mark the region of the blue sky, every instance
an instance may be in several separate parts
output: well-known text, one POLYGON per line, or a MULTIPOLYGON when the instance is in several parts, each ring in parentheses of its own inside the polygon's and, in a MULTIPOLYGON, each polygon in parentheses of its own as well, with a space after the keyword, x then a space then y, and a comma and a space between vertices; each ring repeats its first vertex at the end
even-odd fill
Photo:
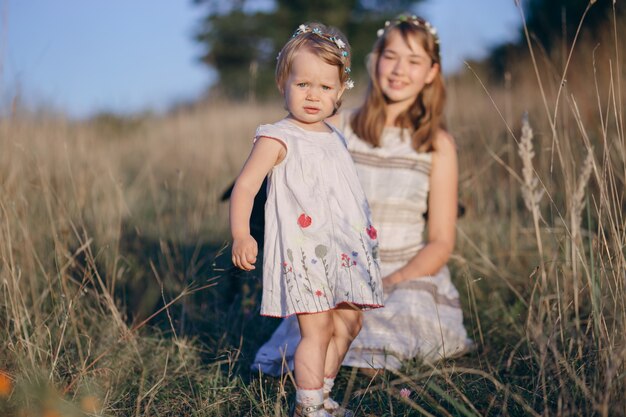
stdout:
MULTIPOLYGON (((25 104, 31 107, 45 105, 64 111, 72 117, 87 117, 99 111, 126 113, 149 109, 159 111, 178 101, 192 99, 202 93, 214 78, 212 73, 196 60, 201 50, 191 37, 203 11, 188 0, 0 0, 0 103, 6 104, 18 89, 25 104)), ((465 58, 483 56, 488 47, 517 37, 520 18, 513 0, 427 0, 415 10, 429 19, 439 29, 445 70, 449 72, 460 69, 465 58)), ((270 0, 258 0, 260 4, 269 4, 270 0)))

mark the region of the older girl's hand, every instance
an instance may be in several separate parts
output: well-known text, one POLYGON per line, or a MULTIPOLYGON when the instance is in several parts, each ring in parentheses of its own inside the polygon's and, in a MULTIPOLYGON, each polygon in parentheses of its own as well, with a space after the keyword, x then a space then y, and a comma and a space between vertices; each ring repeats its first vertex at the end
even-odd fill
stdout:
POLYGON ((246 271, 250 271, 255 269, 254 263, 256 262, 258 251, 258 246, 256 240, 249 234, 241 237, 235 238, 234 237, 232 251, 232 261, 235 266, 246 271))
POLYGON ((389 293, 394 286, 404 281, 404 278, 401 272, 399 270, 390 274, 382 279, 383 286, 383 290, 385 293, 389 293))

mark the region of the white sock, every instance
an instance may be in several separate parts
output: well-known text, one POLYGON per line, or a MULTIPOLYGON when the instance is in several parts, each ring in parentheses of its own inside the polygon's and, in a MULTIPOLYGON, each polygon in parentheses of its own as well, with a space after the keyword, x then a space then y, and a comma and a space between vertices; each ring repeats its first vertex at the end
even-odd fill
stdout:
MULTIPOLYGON (((296 391, 296 403, 297 403, 304 407, 309 406, 313 406, 321 404, 324 402, 323 396, 324 398, 323 388, 310 390, 297 388, 296 391)), ((314 417, 324 417, 328 415, 323 407, 321 409, 308 415, 314 417)))
POLYGON ((328 394, 328 398, 324 398, 324 407, 329 410, 333 410, 338 408, 339 404, 331 398, 330 393, 334 385, 335 377, 324 377, 324 381, 323 392, 324 394, 328 394))

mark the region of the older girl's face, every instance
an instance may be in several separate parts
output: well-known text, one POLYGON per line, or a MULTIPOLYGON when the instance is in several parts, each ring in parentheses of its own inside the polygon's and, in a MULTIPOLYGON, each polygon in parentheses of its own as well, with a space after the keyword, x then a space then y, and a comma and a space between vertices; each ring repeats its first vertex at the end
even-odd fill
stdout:
POLYGON ((389 33, 386 45, 379 58, 376 70, 378 82, 389 104, 404 105, 408 108, 415 100, 424 87, 433 81, 439 70, 438 64, 434 64, 425 50, 415 37, 409 37, 406 42, 399 30, 395 30, 389 33))

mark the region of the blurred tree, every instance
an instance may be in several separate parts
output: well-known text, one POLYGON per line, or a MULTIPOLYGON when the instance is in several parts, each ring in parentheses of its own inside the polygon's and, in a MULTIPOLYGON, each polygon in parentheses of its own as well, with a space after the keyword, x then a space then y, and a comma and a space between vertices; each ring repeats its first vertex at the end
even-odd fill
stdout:
POLYGON ((529 32, 533 34, 544 47, 549 50, 558 45, 561 39, 572 40, 580 23, 582 17, 588 4, 590 7, 583 24, 582 31, 592 35, 596 32, 599 27, 604 24, 612 8, 613 0, 528 0, 525 7, 529 32))
POLYGON ((365 73, 365 58, 376 38, 376 32, 388 18, 400 12, 412 9, 419 0, 274 0, 270 11, 252 11, 256 2, 252 0, 193 0, 196 5, 205 8, 206 16, 201 22, 195 38, 205 48, 201 60, 217 71, 219 79, 212 91, 232 98, 245 98, 264 97, 277 94, 274 82, 274 67, 276 54, 300 23, 316 21, 337 27, 345 33, 349 40, 352 48, 353 73, 355 78, 365 73))
MULTIPOLYGON (((538 42, 547 53, 551 53, 556 48, 569 48, 587 7, 589 8, 581 29, 581 36, 587 36, 594 37, 599 29, 607 24, 613 8, 613 0, 522 0, 528 31, 534 42, 538 42)), ((518 56, 527 54, 527 45, 522 27, 518 42, 500 45, 493 49, 490 59, 490 66, 499 77, 518 56)))

